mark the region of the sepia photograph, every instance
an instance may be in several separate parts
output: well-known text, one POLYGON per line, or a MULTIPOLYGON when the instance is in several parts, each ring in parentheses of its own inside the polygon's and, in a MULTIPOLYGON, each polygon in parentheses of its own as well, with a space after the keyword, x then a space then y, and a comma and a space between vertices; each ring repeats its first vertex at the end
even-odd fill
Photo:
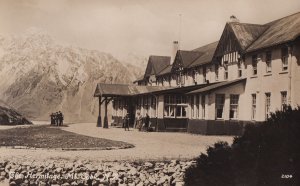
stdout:
POLYGON ((294 0, 76 0, 0 0, 0 186, 263 186, 300 186, 300 0, 294 0))

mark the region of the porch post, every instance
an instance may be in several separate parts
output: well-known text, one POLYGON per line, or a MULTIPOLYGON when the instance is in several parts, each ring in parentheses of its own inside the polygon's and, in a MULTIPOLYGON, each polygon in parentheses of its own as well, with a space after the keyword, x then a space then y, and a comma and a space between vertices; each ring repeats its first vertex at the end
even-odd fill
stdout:
POLYGON ((99 96, 99 110, 97 122, 97 127, 102 127, 101 114, 101 96, 99 96))
POLYGON ((108 124, 107 111, 108 100, 106 96, 105 101, 105 110, 104 123, 103 128, 108 128, 108 124))

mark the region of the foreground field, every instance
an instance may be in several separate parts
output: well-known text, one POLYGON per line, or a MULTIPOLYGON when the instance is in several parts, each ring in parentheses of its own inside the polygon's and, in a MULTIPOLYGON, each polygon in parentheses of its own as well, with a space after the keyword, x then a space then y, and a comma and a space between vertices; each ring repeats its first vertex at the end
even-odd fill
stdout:
POLYGON ((184 133, 176 133, 140 132, 136 130, 124 131, 124 129, 114 128, 105 129, 96 127, 95 123, 81 123, 72 125, 58 129, 45 126, 28 127, 28 126, 0 130, 0 139, 5 141, 6 145, 14 145, 18 144, 36 147, 44 147, 51 146, 55 149, 36 149, 32 148, 28 149, 24 149, 8 148, 2 145, 0 149, 0 184, 11 185, 27 184, 34 185, 60 184, 73 185, 102 185, 183 185, 183 177, 186 169, 195 162, 192 159, 198 156, 201 152, 205 152, 207 147, 218 141, 226 141, 232 144, 233 136, 209 136, 195 135, 184 133), (113 146, 120 145, 118 146, 133 144, 134 148, 103 150, 84 150, 80 148, 79 150, 70 150, 70 147, 96 147, 97 140, 104 142, 113 146), (47 174, 54 175, 70 175, 77 174, 79 178, 72 177, 56 179, 40 179, 27 177, 29 172, 35 172, 39 175, 47 174), (20 177, 16 177, 9 179, 10 172, 21 172, 20 177), (94 177, 91 179, 85 179, 81 177, 87 175, 94 177), (62 147, 67 147, 68 150, 63 150, 62 147))
POLYGON ((45 148, 68 149, 78 149, 76 148, 84 149, 97 148, 95 149, 122 148, 131 148, 135 146, 124 142, 92 137, 82 135, 71 132, 65 131, 60 128, 56 127, 52 127, 44 125, 40 126, 34 126, 23 128, 13 128, 4 130, 0 130, 0 145, 3 146, 24 147, 45 148))
MULTIPOLYGON (((150 132, 152 133, 141 132, 131 129, 131 131, 124 131, 124 129, 116 128, 102 129, 104 128, 97 128, 95 123, 79 123, 69 125, 69 127, 61 127, 62 130, 86 136, 106 139, 116 141, 120 141, 134 145, 135 148, 107 150, 83 150, 71 151, 55 149, 17 149, 2 147, 0 149, 0 160, 8 160, 16 162, 30 161, 34 160, 34 161, 59 160, 63 159, 68 161, 79 160, 77 159, 88 160, 93 162, 112 161, 118 161, 122 160, 127 161, 152 160, 166 160, 175 159, 180 160, 191 159, 197 157, 201 152, 205 153, 208 146, 213 144, 218 141, 226 141, 231 145, 233 138, 232 136, 211 136, 195 135, 184 133, 168 133, 150 132)), ((14 138, 18 138, 18 136, 14 136, 14 138)), ((52 136, 48 136, 49 139, 52 136)))

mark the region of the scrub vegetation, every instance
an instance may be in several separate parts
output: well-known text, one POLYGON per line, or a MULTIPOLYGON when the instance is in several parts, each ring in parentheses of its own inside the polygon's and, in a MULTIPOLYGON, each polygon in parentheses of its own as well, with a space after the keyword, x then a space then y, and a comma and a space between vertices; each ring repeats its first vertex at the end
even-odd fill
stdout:
POLYGON ((186 173, 185 178, 186 185, 221 185, 225 186, 240 185, 248 186, 253 185, 299 185, 300 169, 300 107, 293 109, 289 107, 282 111, 277 111, 271 114, 271 116, 265 123, 258 125, 248 125, 243 135, 235 138, 231 146, 224 142, 219 142, 215 144, 207 149, 207 154, 201 154, 197 159, 196 165, 189 168, 186 173))

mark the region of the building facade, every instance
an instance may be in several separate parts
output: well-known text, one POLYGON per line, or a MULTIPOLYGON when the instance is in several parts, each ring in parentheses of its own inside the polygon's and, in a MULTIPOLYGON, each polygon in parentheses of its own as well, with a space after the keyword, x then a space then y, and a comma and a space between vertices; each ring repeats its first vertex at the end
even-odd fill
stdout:
POLYGON ((239 23, 236 19, 227 23, 219 40, 191 51, 178 50, 174 58, 163 56, 150 56, 144 76, 135 81, 133 85, 121 85, 128 88, 127 93, 117 91, 112 94, 111 89, 118 90, 118 85, 113 85, 109 88, 103 84, 98 84, 95 94, 99 99, 100 104, 105 98, 113 101, 112 125, 120 125, 125 114, 130 113, 132 125, 134 125, 135 116, 139 112, 143 117, 147 112, 151 119, 151 125, 158 131, 184 131, 201 134, 216 135, 222 134, 231 135, 241 135, 246 124, 263 122, 269 117, 271 112, 284 109, 288 105, 294 107, 300 104, 300 59, 300 12, 263 25, 243 23, 239 23))

